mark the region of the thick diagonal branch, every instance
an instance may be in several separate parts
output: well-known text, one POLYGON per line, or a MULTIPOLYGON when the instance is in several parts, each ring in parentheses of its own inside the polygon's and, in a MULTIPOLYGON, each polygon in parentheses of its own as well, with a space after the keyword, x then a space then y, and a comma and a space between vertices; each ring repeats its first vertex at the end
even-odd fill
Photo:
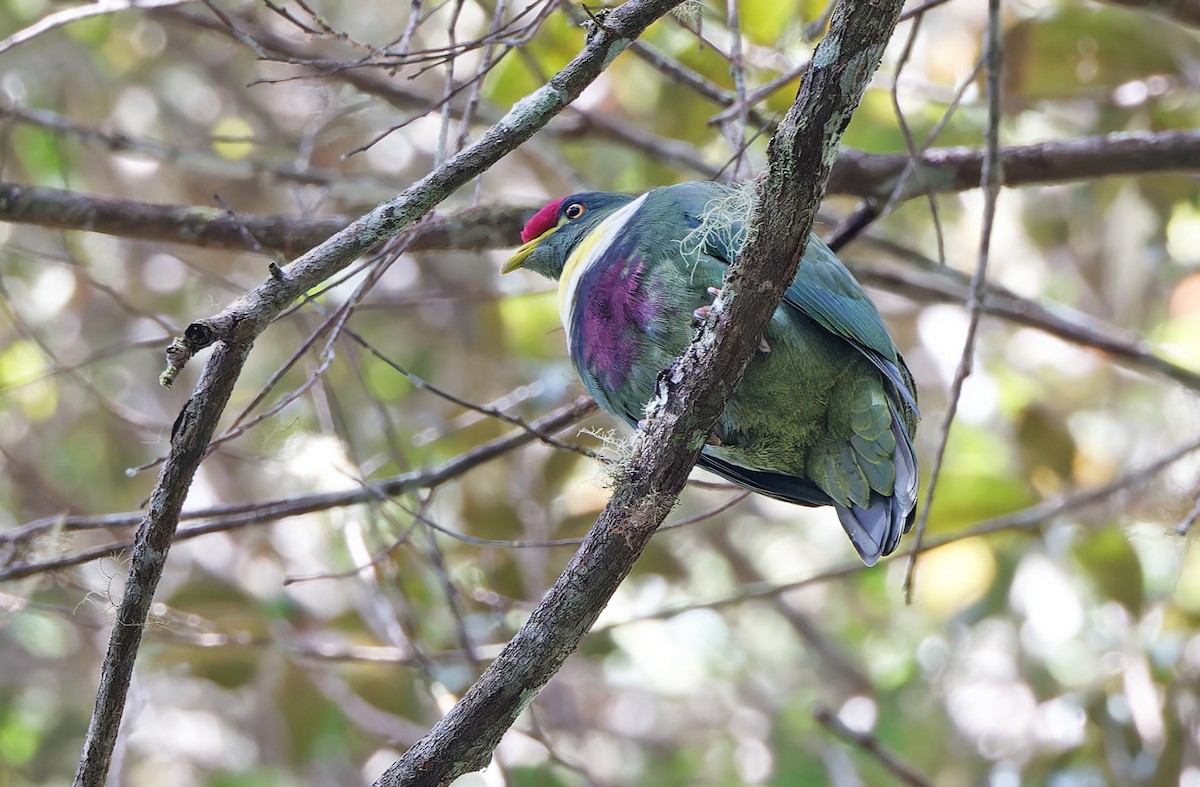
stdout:
POLYGON ((485 766, 500 738, 579 644, 676 501, 708 433, 738 382, 765 326, 799 264, 841 135, 882 55, 902 7, 902 0, 862 0, 840 5, 829 32, 815 52, 813 68, 769 148, 769 163, 753 218, 751 243, 731 268, 716 308, 717 318, 660 377, 657 395, 648 407, 648 426, 636 445, 610 501, 561 576, 515 636, 452 710, 379 779, 377 787, 433 787, 485 766))

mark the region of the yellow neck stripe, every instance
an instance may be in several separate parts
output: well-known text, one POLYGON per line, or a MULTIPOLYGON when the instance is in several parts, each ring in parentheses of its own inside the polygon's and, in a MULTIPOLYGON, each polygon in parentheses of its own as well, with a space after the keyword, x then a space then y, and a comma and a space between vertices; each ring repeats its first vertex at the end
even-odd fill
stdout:
POLYGON ((568 347, 571 343, 572 308, 575 301, 576 288, 583 275, 594 263, 600 259, 627 223, 640 208, 645 200, 646 195, 642 195, 614 212, 603 220, 579 242, 569 255, 559 279, 559 312, 567 335, 568 347))

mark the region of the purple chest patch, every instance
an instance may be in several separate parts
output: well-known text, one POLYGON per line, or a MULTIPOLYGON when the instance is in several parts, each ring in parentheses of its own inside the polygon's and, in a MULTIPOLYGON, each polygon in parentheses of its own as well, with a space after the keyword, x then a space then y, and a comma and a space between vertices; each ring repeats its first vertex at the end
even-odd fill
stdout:
POLYGON ((631 370, 636 362, 650 325, 657 313, 654 290, 645 283, 646 262, 639 256, 598 263, 583 275, 576 292, 576 302, 572 317, 572 358, 578 368, 592 378, 600 388, 606 391, 614 391, 626 385, 631 370))

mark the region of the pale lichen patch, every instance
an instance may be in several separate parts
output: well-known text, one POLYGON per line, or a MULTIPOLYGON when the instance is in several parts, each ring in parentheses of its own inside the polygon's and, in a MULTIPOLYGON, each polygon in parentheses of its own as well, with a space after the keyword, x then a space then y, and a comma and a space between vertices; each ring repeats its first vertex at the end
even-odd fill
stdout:
POLYGON ((709 248, 726 249, 731 261, 739 254, 748 240, 748 221, 755 204, 755 185, 752 181, 737 185, 724 196, 715 198, 709 201, 702 212, 700 224, 689 232, 679 243, 680 252, 685 260, 691 260, 693 272, 701 256, 709 248))

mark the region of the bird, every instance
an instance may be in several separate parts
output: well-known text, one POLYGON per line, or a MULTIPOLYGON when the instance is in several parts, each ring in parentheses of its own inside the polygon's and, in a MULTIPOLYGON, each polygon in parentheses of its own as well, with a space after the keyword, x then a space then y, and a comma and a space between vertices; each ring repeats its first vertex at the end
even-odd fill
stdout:
MULTIPOLYGON (((699 454, 697 464, 739 486, 778 500, 805 506, 832 506, 862 561, 869 566, 894 551, 915 518, 919 470, 913 444, 920 417, 915 382, 874 304, 837 256, 815 234, 810 237, 796 275, 769 322, 754 357, 699 454)), ((503 274, 523 268, 558 281, 559 310, 566 336, 568 354, 586 389, 603 409, 638 429, 660 371, 669 367, 710 312, 726 272, 746 236, 750 216, 746 188, 696 180, 658 188, 637 196, 600 192, 579 193, 550 202, 531 216, 521 231, 522 244, 501 268, 503 274)))

